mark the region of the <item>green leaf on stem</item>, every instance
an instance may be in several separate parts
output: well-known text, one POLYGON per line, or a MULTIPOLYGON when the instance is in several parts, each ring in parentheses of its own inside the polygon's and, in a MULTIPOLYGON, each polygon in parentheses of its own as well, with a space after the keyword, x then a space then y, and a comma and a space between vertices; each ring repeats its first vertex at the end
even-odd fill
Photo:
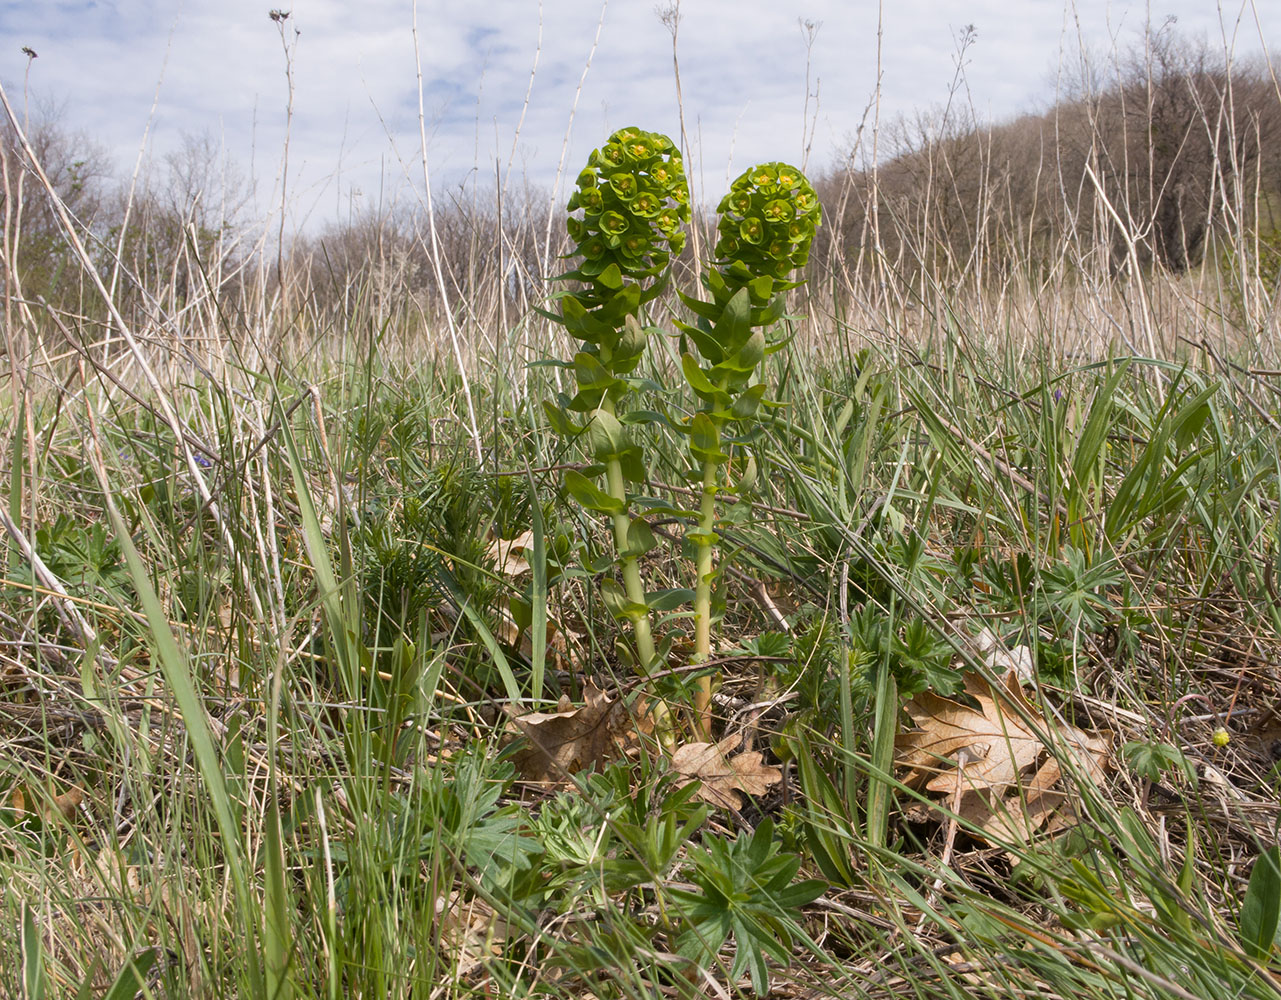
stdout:
POLYGON ((627 535, 627 550, 625 555, 632 557, 639 557, 650 551, 658 544, 652 529, 646 520, 642 518, 634 518, 629 525, 627 535))
POLYGON ((731 296, 714 328, 713 333, 717 341, 727 353, 738 349, 751 335, 750 294, 746 288, 741 288, 731 296))
POLYGON ((614 579, 606 577, 601 583, 601 596, 606 608, 615 619, 635 622, 640 620, 648 614, 648 609, 647 605, 629 601, 622 587, 614 579))
POLYGON ((726 368, 739 373, 748 374, 753 372, 765 354, 766 344, 764 332, 758 329, 751 334, 735 354, 721 362, 718 367, 726 368))
POLYGON ((626 439, 621 425, 612 412, 600 408, 593 410, 586 427, 588 444, 593 458, 601 462, 607 462, 618 457, 627 447, 626 439))
POLYGON ((646 593, 647 604, 653 611, 662 613, 674 610, 693 601, 696 592, 690 588, 667 588, 646 593))
POLYGON ((704 465, 711 463, 719 464, 729 458, 721 449, 719 429, 709 415, 701 410, 690 419, 690 451, 704 465))
POLYGON ((565 476, 565 486, 572 497, 584 508, 609 514, 622 513, 625 509, 624 501, 605 493, 583 475, 571 469, 565 476))
POLYGON ((697 360, 690 353, 684 353, 681 359, 683 373, 687 382, 693 390, 701 396, 714 396, 718 391, 717 387, 710 381, 698 364, 697 360))
POLYGON ((731 410, 732 416, 735 420, 748 420, 756 414, 767 387, 762 383, 758 383, 747 388, 735 399, 731 410))
POLYGON ((1274 845, 1257 857, 1246 891, 1240 915, 1240 934, 1243 946, 1250 956, 1259 961, 1266 961, 1281 942, 1281 849, 1274 845))
POLYGON ((575 422, 571 420, 562 407, 548 400, 544 400, 542 404, 545 416, 554 431, 559 435, 568 437, 576 435, 582 430, 575 422))
POLYGON ((630 445, 619 452, 616 457, 625 480, 631 482, 645 482, 647 476, 641 449, 635 445, 630 445))
MULTIPOLYGON (((622 275, 617 263, 612 263, 597 276, 597 281, 608 288, 615 290, 621 289, 623 284, 622 275)), ((626 228, 625 220, 623 220, 623 228, 626 228)), ((615 219, 610 221, 617 226, 615 219)))

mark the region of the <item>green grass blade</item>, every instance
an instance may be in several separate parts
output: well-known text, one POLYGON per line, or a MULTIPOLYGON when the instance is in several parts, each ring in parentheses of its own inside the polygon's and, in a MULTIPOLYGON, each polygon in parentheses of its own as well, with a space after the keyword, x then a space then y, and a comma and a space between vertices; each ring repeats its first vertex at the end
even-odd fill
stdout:
POLYGON ((105 994, 102 995, 102 1000, 133 1000, 142 989, 148 975, 157 962, 160 952, 158 948, 150 948, 135 956, 128 959, 105 994))
POLYGON ((535 702, 542 700, 546 665, 547 625, 547 603, 548 595, 546 553, 546 536, 542 509, 535 481, 526 463, 526 474, 530 489, 533 544, 530 562, 532 576, 531 588, 532 622, 530 695, 535 702))
POLYGON ((285 878, 285 862, 278 806, 273 801, 268 811, 264 840, 265 900, 264 939, 263 943, 268 1000, 292 1000, 294 993, 289 968, 291 963, 293 934, 290 927, 289 914, 291 906, 288 887, 285 878))
POLYGON ((1274 845, 1258 857, 1249 881, 1240 913, 1240 936, 1247 953, 1259 961, 1266 961, 1281 941, 1281 848, 1274 845))
MULTIPOLYGON (((242 845, 242 832, 235 818, 222 766, 201 697, 196 688, 187 657, 175 638, 142 559, 116 506, 108 497, 107 508, 155 646, 155 660, 176 702, 215 816, 228 873, 233 885, 243 928, 254 927, 255 904, 250 894, 248 875, 242 845)), ((250 977, 256 982, 260 979, 253 949, 249 948, 250 977)))
POLYGON ((34 909, 24 904, 22 912, 21 934, 22 980, 24 992, 24 1000, 41 1000, 45 997, 48 983, 44 963, 42 938, 36 923, 34 909))

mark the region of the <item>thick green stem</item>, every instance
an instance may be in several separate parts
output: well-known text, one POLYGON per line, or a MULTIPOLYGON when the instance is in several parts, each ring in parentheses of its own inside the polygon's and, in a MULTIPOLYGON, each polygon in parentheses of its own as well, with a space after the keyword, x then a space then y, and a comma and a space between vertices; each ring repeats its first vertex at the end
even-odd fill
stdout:
MULTIPOLYGON (((628 534, 631 522, 630 513, 625 509, 612 515, 615 546, 618 554, 626 597, 631 604, 646 606, 646 595, 637 557, 629 552, 628 534)), ((642 670, 647 673, 655 667, 657 657, 650 624, 648 609, 644 615, 635 619, 633 625, 636 644, 642 670)), ((626 504, 626 486, 620 462, 616 457, 606 462, 607 493, 626 504)))
MULTIPOLYGON (((613 457, 606 462, 606 492, 622 503, 622 511, 612 515, 615 549, 618 556, 626 596, 629 603, 641 606, 647 605, 644 583, 641 577, 638 558, 629 552, 629 533, 631 518, 625 479, 622 471, 621 460, 613 457)), ((633 621, 633 631, 642 671, 646 673, 655 668, 657 657, 647 609, 643 616, 633 621)), ((607 398, 600 403, 602 408, 614 416, 615 408, 613 400, 607 398)))
MULTIPOLYGON (((696 565, 696 580, 694 606, 695 624, 695 647, 693 663, 702 663, 710 657, 711 603, 711 590, 713 574, 713 547, 711 536, 715 526, 715 510, 717 462, 707 462, 704 467, 696 565)), ((711 677, 699 677, 695 700, 695 711, 704 736, 711 736, 711 677)))

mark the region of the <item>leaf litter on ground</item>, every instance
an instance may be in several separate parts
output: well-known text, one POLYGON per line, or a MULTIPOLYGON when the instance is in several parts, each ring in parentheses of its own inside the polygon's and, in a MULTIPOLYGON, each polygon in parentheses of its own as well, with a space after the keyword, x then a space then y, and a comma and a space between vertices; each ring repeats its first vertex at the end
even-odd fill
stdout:
POLYGON ((1069 768, 1097 783, 1111 764, 1110 733, 1090 733, 1067 724, 1049 721, 1025 695, 1018 671, 1010 670, 996 687, 975 672, 964 674, 964 692, 975 702, 973 706, 926 691, 913 696, 904 706, 917 728, 899 735, 895 742, 907 786, 947 795, 939 804, 982 832, 976 835, 992 844, 1029 841, 1034 835, 1052 833, 1074 824, 1078 814, 1064 779, 1069 768), (1037 732, 1058 735, 1058 745, 1053 751, 1037 732))
MULTIPOLYGON (((556 711, 513 715, 508 722, 509 734, 524 741, 510 758, 518 773, 527 781, 565 785, 569 776, 591 768, 599 769, 625 756, 648 720, 633 720, 621 700, 611 700, 607 693, 589 682, 584 693, 585 703, 578 707, 563 695, 556 711)), ((741 731, 716 742, 697 742, 680 745, 671 753, 670 764, 682 787, 696 781, 700 783, 694 796, 718 808, 737 810, 743 807, 743 793, 758 797, 782 781, 782 769, 765 763, 761 751, 748 751, 730 755, 744 740, 741 731)))
POLYGON ((627 712, 622 700, 611 700, 606 692, 589 682, 584 691, 585 705, 576 708, 567 696, 562 696, 556 712, 536 712, 510 717, 509 728, 515 735, 524 737, 525 743, 513 754, 512 763, 523 778, 530 781, 562 783, 571 775, 592 767, 599 769, 622 756, 630 730, 627 712))
POLYGON ((716 743, 700 742, 682 745, 672 754, 672 768, 682 776, 681 785, 697 780, 702 782, 696 793, 697 797, 709 804, 723 808, 737 810, 743 808, 742 792, 758 797, 783 779, 781 769, 764 763, 763 753, 756 751, 747 751, 731 757, 728 753, 742 742, 742 733, 736 733, 716 743))

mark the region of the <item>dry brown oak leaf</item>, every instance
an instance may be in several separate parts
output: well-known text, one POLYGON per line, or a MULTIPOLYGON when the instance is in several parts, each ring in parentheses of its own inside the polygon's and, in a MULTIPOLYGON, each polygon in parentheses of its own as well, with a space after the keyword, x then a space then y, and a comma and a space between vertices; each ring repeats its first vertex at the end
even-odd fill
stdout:
POLYGON ((1078 770, 1093 781, 1101 779, 1110 762, 1110 733, 1092 734, 1062 723, 1049 723, 1027 698, 1017 674, 1011 670, 996 689, 976 673, 964 674, 965 691, 979 706, 975 708, 925 691, 915 696, 904 706, 918 729, 901 734, 896 740, 900 766, 908 769, 903 781, 910 786, 948 795, 943 804, 984 831, 990 841, 1028 840, 1035 831, 1052 832, 1071 823, 1076 813, 1061 784, 1063 766, 1036 734, 1036 728, 1059 735, 1062 750, 1070 752, 1078 770))
POLYGON ((782 781, 781 769, 763 764, 763 754, 753 751, 727 757, 727 752, 741 743, 742 737, 740 733, 716 743, 699 742, 680 746, 672 755, 671 762, 673 769, 682 775, 682 786, 694 780, 702 782, 696 796, 715 806, 737 810, 743 806, 742 791, 754 796, 762 795, 773 785, 782 781))
POLYGON ((628 728, 628 716, 621 701, 611 701, 603 691, 589 682, 584 691, 585 705, 575 708, 567 697, 563 697, 555 713, 531 713, 511 718, 508 726, 525 739, 525 745, 514 754, 512 761, 518 772, 527 780, 561 782, 568 776, 593 766, 597 769, 622 756, 622 742, 628 728))
POLYGON ((533 554, 533 531, 529 530, 511 539, 495 538, 491 540, 487 550, 487 555, 493 561, 496 573, 513 580, 532 570, 527 559, 533 554))

